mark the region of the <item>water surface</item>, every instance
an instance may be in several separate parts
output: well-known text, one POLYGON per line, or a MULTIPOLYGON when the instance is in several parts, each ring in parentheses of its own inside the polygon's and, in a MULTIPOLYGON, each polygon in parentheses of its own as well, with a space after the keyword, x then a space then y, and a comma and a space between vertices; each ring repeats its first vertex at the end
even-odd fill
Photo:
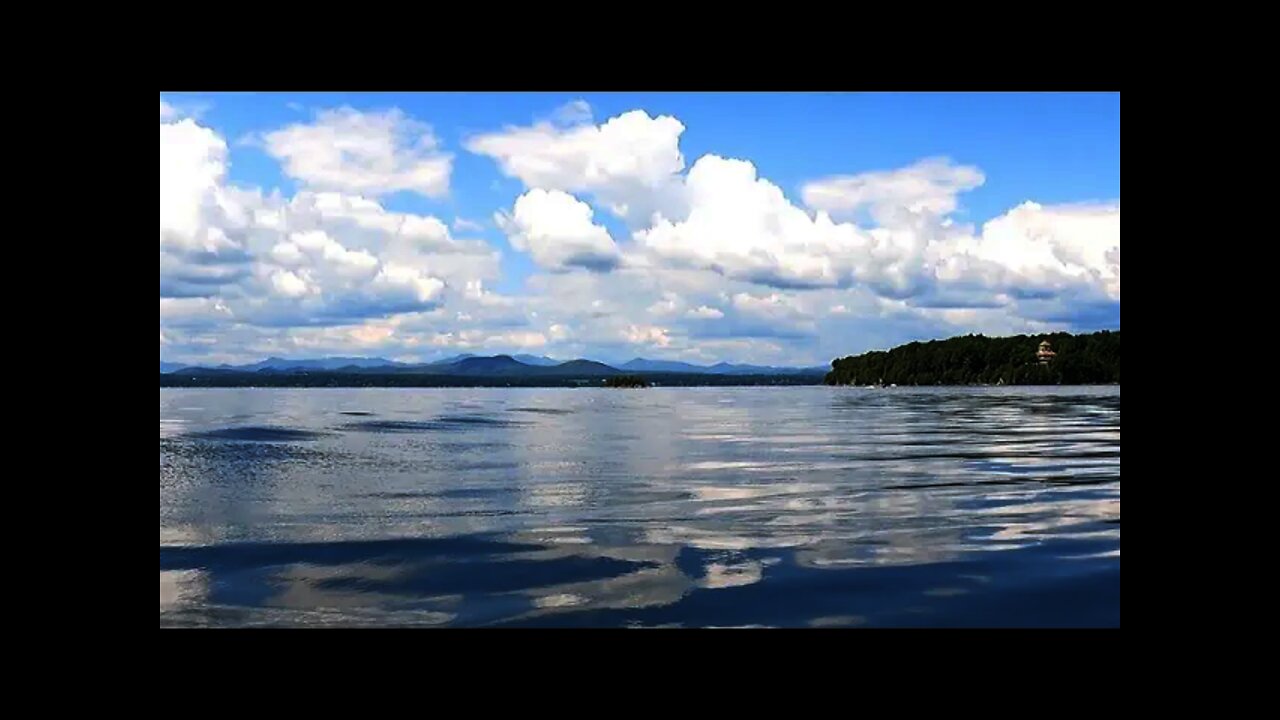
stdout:
POLYGON ((1120 388, 910 388, 745 387, 645 389, 160 389, 160 626, 381 626, 796 627, 1119 626, 1120 613, 1120 388))

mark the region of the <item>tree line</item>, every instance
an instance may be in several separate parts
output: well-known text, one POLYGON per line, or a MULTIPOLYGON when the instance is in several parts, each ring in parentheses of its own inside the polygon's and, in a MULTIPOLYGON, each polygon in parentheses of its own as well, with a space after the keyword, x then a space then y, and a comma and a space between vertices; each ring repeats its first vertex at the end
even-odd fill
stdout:
POLYGON ((604 382, 605 387, 616 388, 645 388, 649 387, 649 382, 639 375, 619 375, 608 378, 604 382))
POLYGON ((927 342, 914 342, 885 351, 875 351, 834 360, 824 382, 830 385, 996 385, 1107 384, 1120 382, 1120 334, 1119 330, 1077 335, 1058 333, 992 338, 981 335, 971 335, 927 342), (1037 358, 1038 345, 1047 339, 1056 355, 1043 365, 1037 358))

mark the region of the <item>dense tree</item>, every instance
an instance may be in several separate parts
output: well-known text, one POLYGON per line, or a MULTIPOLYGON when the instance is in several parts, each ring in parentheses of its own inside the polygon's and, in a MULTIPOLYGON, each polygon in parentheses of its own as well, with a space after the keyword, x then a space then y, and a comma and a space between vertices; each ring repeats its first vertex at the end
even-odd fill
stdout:
POLYGON ((993 338, 971 335, 924 343, 914 342, 886 351, 874 351, 835 360, 824 382, 834 385, 874 385, 878 384, 923 385, 1016 384, 1031 385, 1058 384, 1107 384, 1120 382, 1120 331, 1104 331, 1085 335, 1061 333, 993 338), (1040 342, 1048 340, 1057 355, 1046 364, 1040 364, 1036 355, 1040 342))

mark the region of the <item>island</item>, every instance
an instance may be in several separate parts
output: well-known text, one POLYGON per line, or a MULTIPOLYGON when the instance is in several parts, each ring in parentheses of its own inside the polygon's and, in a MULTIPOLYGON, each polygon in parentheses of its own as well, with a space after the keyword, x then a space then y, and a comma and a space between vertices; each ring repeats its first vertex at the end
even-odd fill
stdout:
POLYGON ((1087 334, 1058 333, 1004 337, 970 335, 926 342, 913 342, 885 351, 874 351, 834 360, 824 380, 827 385, 900 386, 938 385, 1057 385, 1120 384, 1120 331, 1104 331, 1087 334))
POLYGON ((642 377, 638 375, 617 375, 606 379, 603 383, 605 387, 614 388, 646 388, 651 385, 642 377))

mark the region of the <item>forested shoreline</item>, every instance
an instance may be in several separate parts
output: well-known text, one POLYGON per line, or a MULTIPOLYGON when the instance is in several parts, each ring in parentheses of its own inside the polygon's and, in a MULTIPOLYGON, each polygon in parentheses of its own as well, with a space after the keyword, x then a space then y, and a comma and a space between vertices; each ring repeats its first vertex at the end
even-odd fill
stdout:
POLYGON ((989 385, 1116 384, 1120 383, 1120 334, 1118 330, 1076 335, 1059 333, 992 338, 981 335, 970 335, 926 342, 914 342, 885 351, 874 351, 835 360, 824 381, 830 385, 989 385), (1054 354, 1043 363, 1037 354, 1041 344, 1046 341, 1054 354))

